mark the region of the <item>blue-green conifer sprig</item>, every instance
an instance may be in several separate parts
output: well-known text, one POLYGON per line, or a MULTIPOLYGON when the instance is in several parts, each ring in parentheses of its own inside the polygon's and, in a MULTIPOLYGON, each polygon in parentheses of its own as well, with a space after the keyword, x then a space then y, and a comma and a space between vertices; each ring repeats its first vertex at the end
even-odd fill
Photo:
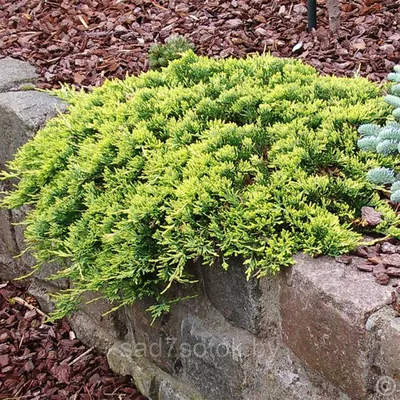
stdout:
POLYGON ((400 106, 400 97, 389 94, 384 97, 384 98, 387 103, 392 106, 396 108, 399 108, 400 106))
POLYGON ((400 180, 399 182, 398 180, 394 182, 391 186, 390 190, 393 192, 400 190, 400 180))
POLYGON ((388 126, 382 128, 379 133, 376 139, 380 142, 386 140, 391 140, 396 142, 400 142, 400 127, 397 125, 386 125, 388 126))
POLYGON ((357 143, 359 148, 364 151, 369 151, 376 152, 379 141, 377 137, 373 136, 367 136, 360 139, 359 139, 357 143))
POLYGON ((394 73, 389 73, 388 76, 388 80, 395 82, 400 82, 400 73, 398 72, 392 72, 394 73))
POLYGON ((367 180, 371 182, 372 183, 379 185, 384 185, 392 183, 395 181, 395 176, 393 170, 385 167, 378 167, 371 169, 367 174, 367 180))
POLYGON ((399 144, 398 141, 392 140, 382 140, 384 141, 379 141, 379 142, 376 147, 377 154, 378 153, 386 155, 398 153, 398 148, 399 144))
POLYGON ((394 85, 391 89, 391 92, 393 95, 400 96, 400 84, 398 84, 394 85))
POLYGON ((398 108, 396 108, 392 113, 392 114, 395 119, 400 121, 400 107, 398 108))
POLYGON ((363 136, 377 136, 379 133, 381 129, 381 126, 376 124, 368 123, 369 124, 365 124, 361 125, 358 129, 358 132, 363 136))
POLYGON ((390 198, 391 201, 396 203, 400 203, 400 190, 395 190, 397 191, 392 191, 390 198))
MULTIPOLYGON (((388 121, 385 127, 375 127, 370 124, 365 124, 359 127, 358 131, 362 136, 357 143, 360 150, 374 152, 385 155, 395 155, 400 153, 400 84, 395 84, 391 90, 391 94, 384 96, 385 102, 396 108, 391 112, 396 121, 388 121)), ((378 185, 385 185, 394 182, 396 180, 394 171, 384 167, 380 168, 374 168, 367 173, 367 180, 378 185)), ((388 75, 388 79, 395 82, 400 82, 400 64, 394 67, 395 72, 388 75)), ((396 181, 391 188, 392 195, 391 200, 397 202, 400 197, 398 191, 400 188, 397 188, 398 183, 396 181)))

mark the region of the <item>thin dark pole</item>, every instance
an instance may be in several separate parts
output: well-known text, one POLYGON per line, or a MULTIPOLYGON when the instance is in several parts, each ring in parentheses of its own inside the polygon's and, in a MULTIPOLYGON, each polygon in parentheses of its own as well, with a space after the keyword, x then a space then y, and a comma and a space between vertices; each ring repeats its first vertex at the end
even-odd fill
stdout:
POLYGON ((308 30, 311 31, 311 30, 316 28, 317 24, 317 5, 316 0, 307 0, 308 18, 308 30))

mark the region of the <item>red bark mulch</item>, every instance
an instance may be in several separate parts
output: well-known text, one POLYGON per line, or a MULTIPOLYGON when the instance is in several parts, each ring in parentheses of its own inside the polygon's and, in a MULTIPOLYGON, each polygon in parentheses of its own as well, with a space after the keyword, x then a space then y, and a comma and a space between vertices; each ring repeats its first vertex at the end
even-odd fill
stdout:
POLYGON ((115 376, 110 369, 105 358, 94 351, 90 351, 83 358, 77 358, 88 350, 75 336, 66 322, 62 321, 56 324, 42 324, 42 317, 35 308, 31 310, 26 306, 12 300, 17 297, 33 304, 35 300, 27 294, 23 288, 10 283, 0 284, 0 399, 59 400, 129 400, 146 400, 133 385, 128 377, 115 376))
POLYGON ((400 0, 354 0, 341 2, 342 22, 340 31, 335 36, 329 33, 325 0, 319 0, 318 29, 312 33, 307 33, 307 11, 303 0, 94 0, 0 0, 0 57, 9 56, 26 60, 37 66, 41 75, 40 86, 45 88, 57 86, 60 81, 87 87, 98 85, 107 77, 124 77, 126 73, 137 74, 147 68, 147 53, 149 45, 155 42, 162 42, 173 33, 183 34, 194 42, 200 54, 221 57, 233 56, 240 57, 250 53, 268 51, 277 56, 293 56, 303 59, 324 73, 351 76, 357 73, 378 81, 384 79, 393 66, 400 61, 400 0))

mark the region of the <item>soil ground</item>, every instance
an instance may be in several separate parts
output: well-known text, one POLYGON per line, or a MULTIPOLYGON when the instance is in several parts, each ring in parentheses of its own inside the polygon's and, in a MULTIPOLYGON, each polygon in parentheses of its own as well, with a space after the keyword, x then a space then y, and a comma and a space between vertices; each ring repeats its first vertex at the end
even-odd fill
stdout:
POLYGON ((6 282, 0 284, 0 399, 63 400, 147 400, 137 390, 128 377, 116 376, 110 369, 104 356, 100 355, 93 349, 88 349, 76 338, 68 323, 64 320, 54 324, 43 323, 43 315, 37 307, 36 301, 26 291, 24 287, 6 282))

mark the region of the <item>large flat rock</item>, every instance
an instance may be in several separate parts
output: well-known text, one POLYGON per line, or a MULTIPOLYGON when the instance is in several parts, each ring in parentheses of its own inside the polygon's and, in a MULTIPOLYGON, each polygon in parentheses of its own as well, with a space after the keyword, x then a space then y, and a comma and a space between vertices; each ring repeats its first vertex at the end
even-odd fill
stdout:
POLYGON ((46 93, 33 90, 26 91, 1 93, 0 96, 0 107, 11 112, 28 127, 35 132, 50 118, 56 115, 58 110, 65 111, 66 108, 64 103, 59 99, 46 93))
POLYGON ((258 334, 261 329, 262 312, 261 311, 261 302, 262 292, 260 289, 260 281, 256 279, 247 280, 245 274, 245 267, 241 259, 232 259, 229 264, 229 268, 225 270, 219 265, 201 268, 204 281, 204 287, 208 297, 211 302, 221 313, 230 322, 253 333, 258 334))
POLYGON ((35 68, 29 64, 25 62, 15 59, 7 57, 7 58, 0 59, 0 92, 5 92, 11 89, 17 89, 21 84, 26 83, 33 82, 39 77, 35 72, 35 68))
POLYGON ((373 353, 375 365, 378 367, 380 373, 375 385, 378 392, 384 395, 383 397, 396 400, 400 398, 400 318, 394 316, 397 315, 391 307, 386 307, 371 316, 367 322, 367 328, 370 333, 375 336, 377 345, 373 353))
POLYGON ((132 355, 135 351, 132 347, 130 343, 124 342, 117 342, 108 350, 107 357, 111 369, 123 375, 129 375, 133 377, 135 384, 142 394, 153 400, 204 400, 203 396, 195 390, 192 386, 181 380, 179 380, 166 373, 144 357, 136 357, 132 355))
POLYGON ((284 340, 297 356, 313 370, 319 373, 354 398, 366 398, 367 394, 373 391, 377 379, 371 355, 377 345, 366 329, 366 322, 372 314, 385 307, 390 302, 392 287, 378 285, 371 274, 359 272, 354 265, 346 265, 338 263, 331 257, 312 258, 300 253, 296 258, 297 264, 287 273, 287 285, 282 286, 281 303, 282 327, 284 340))
POLYGON ((47 120, 57 114, 58 110, 66 110, 65 104, 59 99, 46 93, 35 91, 24 91, 22 92, 14 92, 0 93, 0 168, 13 158, 15 153, 19 147, 26 143, 47 120))
MULTIPOLYGON (((66 110, 66 105, 61 100, 46 93, 35 91, 23 91, 21 92, 14 92, 0 93, 0 170, 5 168, 7 162, 13 159, 17 149, 31 139, 39 128, 43 126, 47 119, 56 115, 59 110, 66 110)), ((14 225, 23 219, 25 211, 19 210, 8 211, 4 209, 0 211, 0 274, 3 279, 13 279, 30 272, 30 267, 36 263, 27 252, 22 258, 13 258, 22 252, 25 248, 23 237, 23 225, 14 225)), ((13 63, 6 63, 5 72, 12 68, 13 63)), ((1 78, 5 81, 2 65, 0 61, 1 78)), ((20 74, 19 78, 28 79, 29 74, 20 74)), ((7 189, 4 183, 0 183, 0 191, 7 189)), ((46 268, 45 276, 50 275, 50 270, 46 268)), ((26 66, 28 72, 30 67, 26 66)), ((12 82, 10 78, 7 82, 12 82)))

